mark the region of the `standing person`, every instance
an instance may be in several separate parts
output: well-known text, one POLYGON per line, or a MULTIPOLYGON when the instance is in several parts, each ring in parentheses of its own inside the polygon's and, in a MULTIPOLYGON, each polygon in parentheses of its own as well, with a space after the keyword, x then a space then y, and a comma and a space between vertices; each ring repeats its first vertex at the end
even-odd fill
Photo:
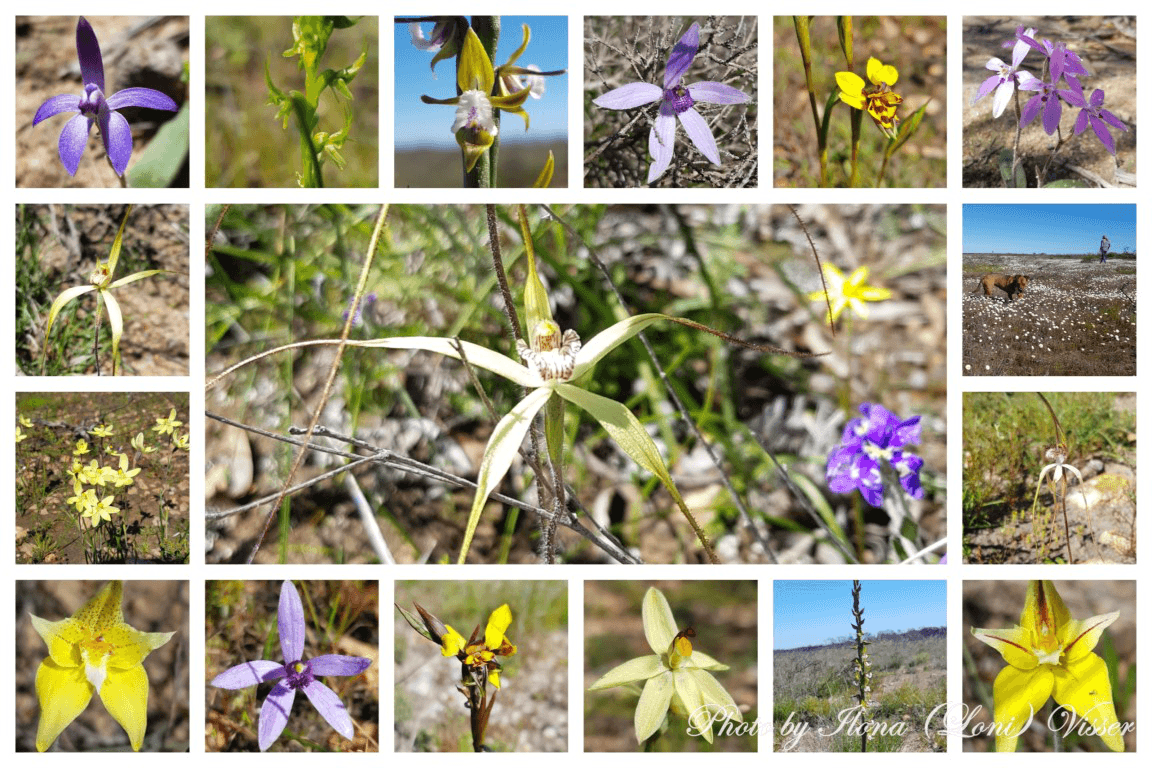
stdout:
POLYGON ((1101 264, 1106 263, 1106 255, 1110 248, 1110 242, 1106 234, 1103 234, 1099 248, 1100 262, 1101 264))

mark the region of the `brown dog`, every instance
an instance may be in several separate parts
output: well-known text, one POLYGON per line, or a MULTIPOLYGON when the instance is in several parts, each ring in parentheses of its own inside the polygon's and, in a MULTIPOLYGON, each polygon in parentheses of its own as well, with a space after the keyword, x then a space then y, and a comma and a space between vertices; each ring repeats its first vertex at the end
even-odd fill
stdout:
POLYGON ((1024 275, 987 274, 982 277, 979 284, 985 296, 991 296, 995 287, 1007 292, 1009 301, 1015 300, 1017 294, 1023 294, 1029 282, 1029 277, 1024 275))

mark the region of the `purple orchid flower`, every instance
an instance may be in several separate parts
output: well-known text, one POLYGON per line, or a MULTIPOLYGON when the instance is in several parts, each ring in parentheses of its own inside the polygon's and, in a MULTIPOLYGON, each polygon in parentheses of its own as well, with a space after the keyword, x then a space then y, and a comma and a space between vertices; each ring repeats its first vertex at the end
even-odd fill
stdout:
POLYGON ((921 458, 903 450, 908 444, 919 444, 921 431, 919 415, 903 421, 880 405, 866 402, 859 406, 863 417, 850 420, 844 429, 841 443, 829 455, 826 474, 829 489, 836 493, 846 493, 859 489, 865 501, 873 507, 882 507, 884 487, 882 467, 885 462, 894 470, 904 491, 914 498, 923 498, 919 474, 924 462, 921 458))
POLYGON ((297 690, 302 690, 326 722, 348 740, 354 737, 353 724, 340 698, 329 688, 317 680, 316 676, 351 676, 359 674, 371 665, 371 658, 337 655, 320 655, 307 661, 303 660, 306 627, 302 604, 296 589, 287 579, 282 585, 279 603, 278 624, 283 663, 269 660, 250 661, 230 668, 216 676, 209 684, 215 687, 236 690, 265 682, 278 681, 266 698, 259 716, 258 739, 260 751, 266 751, 285 728, 297 690))
POLYGON ((649 83, 631 83, 605 93, 592 101, 596 105, 607 109, 624 110, 659 101, 659 111, 650 131, 649 151, 653 158, 647 181, 651 183, 661 176, 670 164, 673 156, 675 126, 677 116, 689 138, 699 151, 712 163, 719 166, 721 162, 716 142, 706 121, 694 107, 695 102, 726 105, 750 102, 751 97, 738 89, 718 82, 705 81, 686 86, 681 84, 682 77, 691 65, 699 47, 699 24, 694 22, 673 48, 666 65, 663 87, 649 83))
POLYGON ((1084 99, 1083 88, 1077 80, 1069 78, 1069 105, 1081 107, 1076 121, 1074 131, 1075 135, 1082 133, 1090 124, 1098 138, 1111 154, 1116 155, 1115 141, 1108 129, 1109 125, 1126 132, 1128 127, 1112 113, 1102 107, 1105 95, 1103 89, 1095 89, 1090 98, 1084 99))
POLYGON ((79 113, 65 124, 59 139, 59 157, 67 172, 74 177, 86 146, 92 124, 97 123, 109 160, 118 176, 123 176, 131 156, 133 141, 130 127, 127 121, 117 110, 126 107, 142 107, 175 112, 179 107, 170 97, 156 90, 141 87, 127 88, 105 98, 104 72, 100 47, 93 29, 84 17, 80 17, 77 26, 77 52, 84 85, 83 95, 78 96, 65 94, 52 97, 41 104, 34 117, 33 126, 60 113, 72 112, 79 113))
MULTIPOLYGON (((1074 91, 1056 88, 1055 79, 1052 83, 1036 78, 1020 85, 1022 90, 1035 91, 1035 95, 1031 97, 1021 110, 1020 126, 1028 125, 1038 114, 1042 114, 1042 124, 1047 134, 1052 135, 1058 128, 1062 112, 1062 103, 1066 101, 1072 105, 1074 97, 1074 91)), ((1067 77, 1066 82, 1079 84, 1075 78, 1067 77)))
MULTIPOLYGON (((983 82, 972 102, 976 102, 995 89, 995 95, 993 101, 993 115, 996 119, 1002 115, 1013 95, 1018 83, 1023 89, 1024 84, 1036 79, 1029 71, 1019 69, 1029 49, 1029 42, 1019 38, 1013 46, 1012 60, 1010 66, 997 57, 991 57, 985 65, 985 68, 995 73, 983 82)), ((1035 29, 1028 29, 1027 34, 1034 34, 1035 29)))

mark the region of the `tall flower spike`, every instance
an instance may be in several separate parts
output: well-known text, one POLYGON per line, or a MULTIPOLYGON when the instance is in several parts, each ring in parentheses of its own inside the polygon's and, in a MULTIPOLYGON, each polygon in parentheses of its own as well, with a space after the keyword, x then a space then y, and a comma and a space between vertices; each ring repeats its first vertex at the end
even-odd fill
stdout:
POLYGON ((33 126, 55 115, 73 112, 79 113, 66 123, 60 135, 58 152, 61 162, 70 175, 74 176, 86 146, 91 126, 97 124, 109 159, 117 175, 122 177, 131 157, 133 142, 130 125, 117 110, 127 107, 141 107, 175 112, 179 107, 170 97, 153 89, 138 87, 125 89, 106 97, 101 50, 94 31, 86 19, 80 17, 77 26, 77 53, 83 81, 83 92, 81 96, 59 95, 46 100, 38 109, 33 120, 33 126))
POLYGON ((1080 620, 1072 619, 1052 581, 1031 581, 1019 624, 1015 628, 998 630, 972 628, 972 635, 997 650, 1007 663, 997 676, 993 688, 996 746, 997 752, 1014 752, 1021 732, 1049 698, 1087 721, 1112 751, 1124 751, 1123 730, 1116 715, 1107 665, 1093 650, 1105 629, 1119 617, 1119 611, 1080 620))
POLYGON ((447 99, 436 99, 423 94, 420 99, 427 104, 452 105, 457 107, 455 119, 451 129, 465 156, 466 170, 472 171, 479 159, 494 143, 499 128, 494 119, 494 108, 516 112, 530 95, 530 87, 509 95, 493 95, 496 79, 492 64, 474 30, 468 29, 462 44, 457 67, 457 86, 461 93, 455 97, 447 99))
POLYGON ((694 146, 714 165, 721 166, 721 160, 715 139, 707 122, 694 107, 696 102, 725 105, 750 102, 751 97, 738 89, 719 82, 704 81, 689 85, 682 85, 682 77, 690 67, 699 49, 699 23, 693 23, 675 45, 670 53, 664 75, 663 86, 647 83, 631 83, 608 92, 594 99, 593 103, 602 108, 617 110, 629 109, 656 102, 660 103, 657 115, 651 126, 649 138, 649 151, 653 159, 647 180, 650 185, 668 169, 672 159, 677 118, 694 146))

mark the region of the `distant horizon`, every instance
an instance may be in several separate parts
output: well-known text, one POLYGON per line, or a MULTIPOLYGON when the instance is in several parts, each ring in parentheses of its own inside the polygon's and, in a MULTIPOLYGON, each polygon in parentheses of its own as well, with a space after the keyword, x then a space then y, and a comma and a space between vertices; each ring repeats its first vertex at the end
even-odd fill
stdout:
POLYGON ((1136 206, 1132 204, 964 204, 963 209, 963 253, 1068 255, 1098 253, 1102 235, 1107 235, 1113 252, 1138 251, 1136 224, 1136 206))
MULTIPOLYGON (((902 630, 883 630, 876 633, 865 631, 865 638, 874 638, 878 637, 882 634, 889 634, 902 635, 919 632, 923 630, 942 630, 946 632, 947 628, 945 624, 919 627, 912 627, 902 630)), ((811 648, 831 647, 836 645, 851 644, 852 640, 835 640, 831 638, 824 642, 804 644, 785 648, 775 647, 773 652, 783 652, 811 648)))
MULTIPOLYGON (((852 632, 852 582, 847 580, 781 580, 773 583, 773 600, 774 650, 787 650, 799 647, 825 645, 852 632)), ((864 631, 870 635, 887 631, 902 632, 918 628, 947 626, 946 598, 947 586, 943 580, 864 580, 862 584, 861 604, 864 611, 864 631)))

